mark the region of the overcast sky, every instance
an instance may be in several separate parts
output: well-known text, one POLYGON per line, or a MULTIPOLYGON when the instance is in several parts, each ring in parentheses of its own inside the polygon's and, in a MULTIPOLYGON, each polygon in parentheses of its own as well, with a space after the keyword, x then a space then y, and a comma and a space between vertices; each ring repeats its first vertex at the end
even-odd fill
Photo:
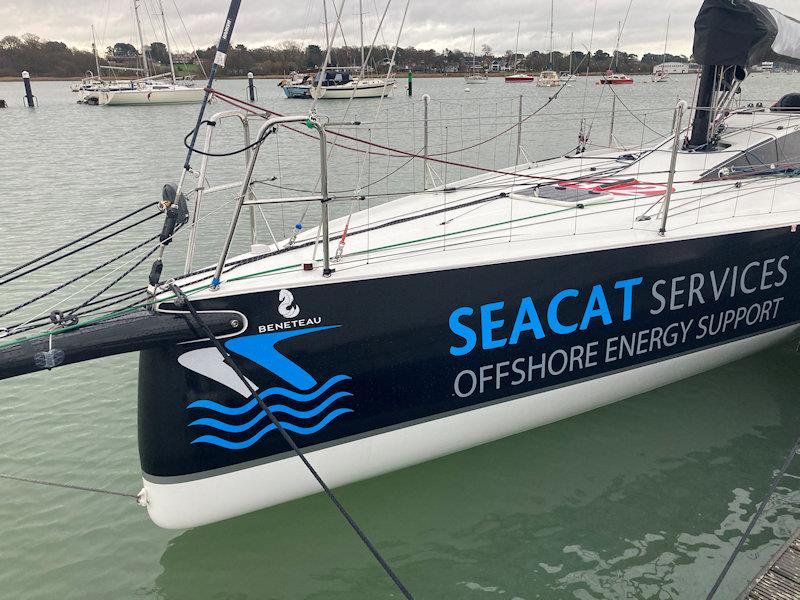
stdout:
MULTIPOLYGON (((550 1, 546 0, 492 0, 412 0, 399 45, 441 50, 451 48, 469 49, 473 26, 476 30, 476 47, 487 43, 496 54, 514 48, 517 22, 521 22, 519 52, 548 48, 550 1)), ((91 46, 90 25, 94 24, 101 49, 118 41, 135 42, 132 0, 0 0, 0 36, 31 33, 82 48, 91 46)), ((243 0, 233 41, 250 47, 279 44, 285 41, 324 44, 322 0, 243 0)), ((702 0, 633 0, 622 37, 622 50, 630 52, 662 51, 668 16, 671 20, 668 51, 674 54, 691 54, 692 24, 702 0)), ((555 49, 568 50, 573 32, 576 49, 585 50, 590 44, 595 1, 598 7, 592 49, 614 50, 618 21, 624 21, 630 0, 556 0, 555 5, 555 49)), ((217 42, 229 0, 163 0, 168 22, 181 48, 190 46, 175 9, 176 2, 191 38, 197 47, 206 47, 217 42)), ((377 41, 394 45, 406 0, 392 0, 389 12, 377 41)), ((346 0, 341 24, 349 46, 358 44, 358 0, 346 0)), ((365 36, 369 42, 377 28, 376 14, 384 9, 386 0, 362 0, 365 17, 365 36)), ((800 16, 798 0, 772 0, 769 5, 792 16, 800 16)), ((164 36, 153 33, 158 21, 142 10, 146 41, 162 40, 164 36)), ((159 0, 141 0, 153 12, 159 0)), ((330 21, 333 21, 333 0, 329 0, 330 21)), ((341 36, 337 36, 336 45, 341 45, 341 36)))

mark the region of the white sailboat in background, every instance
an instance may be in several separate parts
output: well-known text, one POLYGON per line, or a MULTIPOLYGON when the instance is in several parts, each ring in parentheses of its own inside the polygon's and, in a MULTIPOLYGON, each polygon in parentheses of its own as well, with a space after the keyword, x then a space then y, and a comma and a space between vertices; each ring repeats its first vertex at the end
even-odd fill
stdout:
MULTIPOLYGON (((327 77, 323 72, 318 79, 317 84, 311 88, 311 96, 316 99, 380 98, 389 96, 397 83, 394 79, 376 77, 364 78, 359 76, 352 78, 346 73, 338 73, 332 78, 327 77)), ((361 0, 359 0, 360 35, 361 65, 360 71, 363 75, 366 71, 363 30, 363 12, 361 0)))
POLYGON ((489 79, 485 73, 480 73, 475 67, 475 49, 476 45, 475 40, 475 28, 473 28, 470 55, 470 64, 469 73, 465 77, 465 83, 470 84, 483 84, 488 83, 489 79))
POLYGON ((537 79, 536 83, 538 87, 560 87, 563 83, 558 73, 553 69, 554 67, 553 59, 554 55, 553 44, 554 28, 554 0, 551 0, 550 21, 550 39, 549 60, 548 69, 542 71, 537 79))
POLYGON ((201 102, 205 95, 204 88, 194 87, 177 83, 168 32, 162 2, 159 0, 159 6, 165 38, 166 47, 169 58, 171 83, 160 81, 164 76, 151 76, 146 55, 146 50, 142 33, 141 22, 138 11, 140 0, 134 0, 133 6, 142 54, 144 78, 130 82, 130 87, 112 86, 104 87, 98 91, 98 104, 103 105, 131 105, 192 103, 201 102))
POLYGON ((665 39, 664 52, 662 58, 662 63, 655 68, 651 77, 652 81, 656 83, 665 82, 669 80, 669 76, 666 70, 666 59, 668 40, 670 21, 670 17, 668 16, 667 26, 666 30, 665 39))

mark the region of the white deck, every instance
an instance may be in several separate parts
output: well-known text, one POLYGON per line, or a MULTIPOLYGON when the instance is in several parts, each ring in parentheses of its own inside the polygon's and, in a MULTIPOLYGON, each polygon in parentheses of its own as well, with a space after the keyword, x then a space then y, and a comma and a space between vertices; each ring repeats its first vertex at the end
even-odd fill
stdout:
MULTIPOLYGON (((294 250, 236 267, 222 276, 219 290, 198 292, 195 298, 350 281, 566 254, 793 225, 800 222, 800 178, 771 175, 721 181, 715 177, 703 184, 696 181, 705 173, 718 170, 721 165, 762 142, 798 131, 800 116, 763 112, 730 116, 720 151, 704 153, 679 152, 666 236, 658 235, 664 194, 640 195, 605 193, 582 208, 565 207, 524 199, 500 198, 459 208, 462 204, 503 194, 517 194, 547 180, 565 182, 579 177, 633 179, 665 191, 673 139, 640 153, 638 160, 617 160, 628 152, 612 150, 562 158, 508 170, 508 174, 491 173, 449 184, 447 193, 439 189, 408 196, 352 215, 342 261, 331 264, 337 270, 330 279, 321 277, 322 248, 313 246, 294 250), (364 233, 357 232, 391 221, 434 211, 445 211, 364 233), (314 271, 303 271, 302 263, 313 263, 314 271)), ((329 245, 333 258, 347 218, 331 220, 330 232, 338 238, 329 245)), ((211 275, 183 279, 179 284, 191 290, 210 284, 211 275)), ((299 234, 297 243, 314 240, 320 235, 316 227, 299 234)), ((254 256, 246 254, 228 258, 228 262, 254 256)))

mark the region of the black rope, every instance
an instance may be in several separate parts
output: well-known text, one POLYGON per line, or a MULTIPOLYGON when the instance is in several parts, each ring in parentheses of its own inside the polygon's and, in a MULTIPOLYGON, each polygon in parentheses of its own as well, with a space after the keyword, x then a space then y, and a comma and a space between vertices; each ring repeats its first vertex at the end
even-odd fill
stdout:
POLYGON ((16 272, 56 253, 84 240, 129 218, 141 212, 154 205, 151 201, 137 209, 119 218, 59 247, 45 253, 5 272, 0 275, 0 279, 4 278, 16 272))
POLYGON ((183 292, 176 284, 172 283, 169 287, 179 301, 175 304, 184 304, 197 324, 204 332, 222 356, 225 363, 233 369, 237 376, 249 390, 252 396, 286 442, 301 460, 329 498, 369 550, 384 570, 407 600, 413 600, 413 596, 400 580, 396 574, 364 532, 336 497, 319 474, 307 459, 305 455, 266 404, 251 381, 246 377, 237 364, 202 319, 192 304, 183 292))
MULTIPOLYGON (((90 309, 82 312, 75 312, 78 307, 69 308, 62 311, 65 314, 69 314, 73 317, 81 317, 85 315, 90 315, 99 310, 123 303, 139 295, 147 294, 146 288, 137 288, 102 298, 88 303, 84 308, 90 309)), ((0 328, 0 333, 4 329, 7 331, 15 333, 21 333, 43 327, 53 325, 49 315, 48 315, 10 326, 0 328)))
POLYGON ((121 234, 159 216, 159 212, 139 220, 134 223, 75 249, 47 261, 0 282, 0 286, 4 285, 19 278, 32 273, 46 267, 63 259, 78 253, 111 238, 121 234))
POLYGON ((198 125, 198 127, 188 132, 183 141, 184 146, 189 150, 202 156, 215 157, 227 157, 236 155, 245 152, 250 149, 261 144, 270 134, 274 132, 274 128, 268 129, 255 141, 242 148, 230 152, 222 153, 215 153, 205 152, 192 147, 189 143, 189 138, 196 134, 199 125, 206 124, 213 127, 217 124, 208 120, 203 120, 198 125))
POLYGON ((787 457, 782 467, 773 480, 767 495, 750 521, 746 529, 707 596, 707 600, 712 600, 739 553, 742 549, 756 523, 761 516, 767 504, 776 491, 778 485, 785 475, 797 454, 800 449, 800 438, 799 436, 787 457))
POLYGON ((110 495, 133 498, 138 500, 139 496, 136 494, 91 487, 49 481, 18 476, 6 474, 0 474, 0 478, 8 480, 37 484, 61 488, 99 493, 110 495))
POLYGON ((148 244, 158 239, 160 234, 158 234, 129 249, 101 264, 49 290, 42 293, 37 296, 1 313, 0 318, 4 317, 36 302, 55 293, 87 276, 92 274, 148 244))
POLYGON ((160 245, 154 247, 125 271, 111 282, 105 286, 99 291, 93 295, 86 301, 68 313, 66 316, 68 318, 76 316, 75 312, 87 306, 91 302, 95 300, 122 280, 129 275, 140 266, 161 247, 160 245))

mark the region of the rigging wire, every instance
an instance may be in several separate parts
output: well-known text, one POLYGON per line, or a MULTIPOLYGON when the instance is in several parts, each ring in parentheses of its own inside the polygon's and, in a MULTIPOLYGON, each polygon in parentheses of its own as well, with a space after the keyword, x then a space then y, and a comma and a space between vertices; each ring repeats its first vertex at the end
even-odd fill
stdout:
MULTIPOLYGON (((86 244, 35 266, 22 272, 18 272, 12 276, 0 282, 0 286, 4 285, 24 276, 30 274, 66 258, 105 241, 141 225, 161 215, 158 212, 154 214, 143 218, 129 225, 86 244)), ((0 317, 4 316, 8 313, 1 313, 0 317)))
MULTIPOLYGON (((4 278, 55 254, 75 244, 85 240, 147 209, 153 207, 157 207, 157 203, 149 202, 128 213, 77 238, 43 254, 2 273, 0 273, 0 280, 4 278)), ((7 282, 0 281, 0 286, 7 282)))

